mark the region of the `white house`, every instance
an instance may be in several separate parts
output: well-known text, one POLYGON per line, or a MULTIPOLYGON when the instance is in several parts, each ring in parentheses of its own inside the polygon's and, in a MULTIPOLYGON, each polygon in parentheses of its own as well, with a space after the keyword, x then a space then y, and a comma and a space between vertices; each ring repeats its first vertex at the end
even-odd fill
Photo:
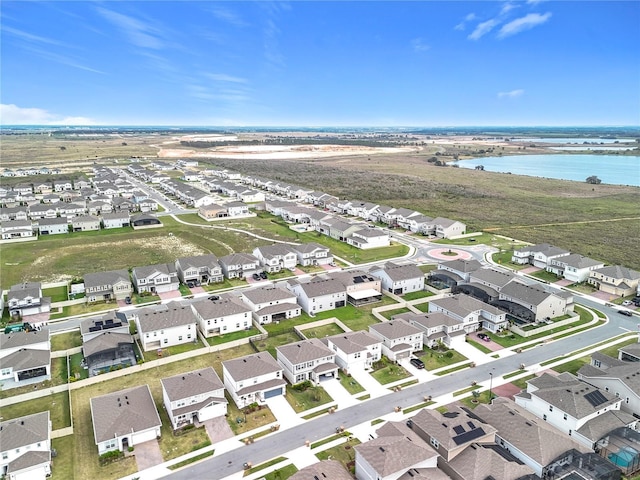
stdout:
POLYGON ((229 216, 232 217, 245 216, 249 214, 249 210, 248 205, 242 202, 228 202, 225 206, 227 210, 229 216))
POLYGON ((596 260, 577 254, 572 254, 554 258, 552 258, 546 269, 548 271, 562 277, 575 283, 580 283, 587 280, 591 271, 601 268, 605 266, 604 262, 596 260))
POLYGON ((1 422, 0 427, 0 476, 9 480, 44 480, 51 475, 51 424, 49 411, 37 413, 1 422))
POLYGON ((252 311, 250 307, 228 292, 224 294, 197 301, 190 305, 197 319, 199 328, 202 334, 206 337, 210 337, 238 331, 251 329, 252 323, 252 311))
POLYGON ((327 337, 321 340, 336 354, 335 360, 339 367, 346 373, 351 373, 355 371, 364 371, 371 368, 373 364, 381 359, 382 349, 382 341, 370 333, 365 331, 351 331, 327 337))
POLYGON ((303 244, 290 246, 298 256, 297 263, 303 266, 318 265, 327 265, 333 263, 333 257, 330 252, 330 248, 314 243, 307 243, 303 244))
POLYGON ((290 280, 286 283, 286 287, 296 295, 298 303, 307 314, 312 315, 316 313, 346 306, 347 300, 347 295, 346 288, 342 282, 334 279, 329 279, 315 278, 309 281, 303 282, 296 280, 290 280))
POLYGON ((184 306, 169 304, 157 309, 144 309, 139 312, 133 312, 140 340, 144 351, 165 348, 175 345, 198 341, 197 328, 198 320, 190 306, 184 306))
POLYGON ((444 271, 452 273, 465 282, 469 282, 470 275, 481 268, 482 264, 478 261, 474 259, 470 260, 461 260, 457 259, 438 264, 438 273, 444 271))
POLYGON ((202 369, 161 379, 164 406, 171 421, 174 430, 186 425, 193 424, 195 420, 201 423, 214 418, 225 415, 227 411, 227 401, 224 395, 224 385, 212 367, 202 369))
POLYGON ((429 313, 440 312, 462 322, 465 332, 468 333, 484 328, 493 332, 496 332, 502 328, 506 328, 508 324, 506 317, 506 313, 492 306, 465 294, 459 294, 451 296, 436 299, 429 302, 429 313))
POLYGON ((148 385, 142 385, 90 399, 90 404, 95 444, 100 454, 115 450, 126 452, 128 448, 160 437, 162 424, 148 385))
POLYGON ((346 235, 346 242, 350 245, 364 250, 368 249, 386 247, 390 246, 390 237, 388 233, 379 228, 360 228, 346 235))
POLYGON ((260 261, 254 255, 243 253, 234 253, 220 258, 219 261, 224 276, 229 279, 238 278, 244 278, 252 275, 260 270, 260 261))
POLYGON ((34 235, 31 222, 27 220, 15 220, 11 221, 5 221, 0 224, 0 237, 4 240, 8 240, 33 237, 34 235))
POLYGON ((297 255, 291 246, 283 244, 273 244, 273 245, 257 247, 253 250, 253 255, 258 258, 263 268, 266 272, 273 273, 281 271, 285 269, 291 270, 295 268, 297 263, 297 255))
POLYGON ((435 235, 440 238, 451 238, 451 237, 464 234, 466 229, 466 225, 461 222, 441 217, 438 217, 433 220, 433 224, 435 225, 435 235))
POLYGON ((5 388, 8 388, 10 381, 14 382, 11 386, 19 386, 32 379, 45 380, 50 378, 51 370, 50 362, 51 354, 51 346, 48 328, 29 332, 16 332, 5 334, 0 334, 0 381, 6 382, 5 388))
POLYGON ((316 338, 312 338, 291 344, 276 347, 277 359, 278 363, 282 366, 285 378, 292 384, 296 384, 305 381, 309 381, 314 384, 318 384, 323 380, 329 378, 335 378, 339 368, 335 361, 335 352, 330 349, 316 338))
POLYGON ((95 216, 83 215, 79 215, 81 216, 76 216, 71 219, 71 228, 73 232, 90 231, 95 231, 100 230, 100 218, 95 216))
POLYGON ((283 373, 283 367, 266 351, 222 362, 224 386, 238 408, 243 408, 252 403, 264 404, 266 400, 277 396, 284 395, 286 383, 283 373))
POLYGON ((270 286, 247 290, 243 290, 239 297, 250 307, 253 312, 253 317, 261 324, 267 324, 300 316, 302 309, 296 302, 297 298, 292 292, 283 288, 270 286))
POLYGON ((37 220, 38 230, 40 235, 45 235, 64 234, 69 233, 69 226, 67 222, 66 218, 60 217, 54 218, 44 218, 37 220))
POLYGON ((424 289, 425 279, 424 273, 414 264, 397 264, 392 262, 388 262, 381 266, 376 266, 371 268, 370 273, 381 280, 382 289, 397 295, 403 295, 410 292, 420 291, 424 289))
POLYGON ((91 273, 83 275, 85 296, 88 303, 99 301, 122 300, 131 296, 133 289, 129 274, 127 270, 121 270, 91 273))
POLYGON ((105 229, 119 228, 126 227, 130 226, 130 220, 129 213, 125 211, 110 213, 102 213, 102 219, 103 225, 105 229))
POLYGON ((51 301, 51 297, 43 297, 42 290, 40 282, 27 282, 11 286, 7 294, 7 305, 10 315, 14 316, 18 315, 22 317, 32 315, 50 312, 51 301))
POLYGON ((465 342, 465 333, 463 321, 458 320, 439 312, 418 314, 410 312, 393 315, 392 320, 403 320, 423 331, 423 344, 431 348, 441 342, 451 348, 455 348, 459 343, 465 342))
POLYGON ((542 269, 546 269, 547 266, 551 264, 551 260, 560 257, 570 255, 569 251, 544 243, 535 245, 523 247, 514 251, 512 257, 511 262, 518 264, 529 264, 542 269))
POLYGON ((150 292, 154 294, 163 293, 179 289, 178 277, 175 265, 171 264, 158 264, 156 265, 137 267, 133 268, 132 273, 133 282, 138 293, 150 292))
POLYGON ((210 254, 195 256, 183 257, 176 260, 175 266, 177 271, 178 277, 183 284, 192 281, 196 281, 205 284, 223 282, 224 278, 221 267, 215 255, 210 254))
POLYGON ((369 326, 369 332, 382 342, 382 353, 388 358, 393 361, 408 357, 414 352, 422 350, 423 346, 423 331, 403 320, 391 320, 393 321, 383 322, 369 326))

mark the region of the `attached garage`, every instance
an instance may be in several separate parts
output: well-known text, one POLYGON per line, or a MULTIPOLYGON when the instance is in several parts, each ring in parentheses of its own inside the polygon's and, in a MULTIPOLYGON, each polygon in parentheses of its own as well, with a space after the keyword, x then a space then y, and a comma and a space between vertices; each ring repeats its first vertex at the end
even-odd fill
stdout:
POLYGON ((281 387, 279 388, 264 392, 264 400, 278 396, 283 395, 283 388, 281 387))

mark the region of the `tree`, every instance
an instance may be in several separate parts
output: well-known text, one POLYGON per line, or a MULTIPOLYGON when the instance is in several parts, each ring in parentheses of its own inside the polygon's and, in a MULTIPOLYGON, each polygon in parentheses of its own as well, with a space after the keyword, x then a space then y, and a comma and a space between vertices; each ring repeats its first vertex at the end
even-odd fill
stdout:
POLYGON ((600 180, 597 176, 593 175, 586 178, 586 183, 591 184, 596 184, 594 185, 601 184, 601 178, 600 180))

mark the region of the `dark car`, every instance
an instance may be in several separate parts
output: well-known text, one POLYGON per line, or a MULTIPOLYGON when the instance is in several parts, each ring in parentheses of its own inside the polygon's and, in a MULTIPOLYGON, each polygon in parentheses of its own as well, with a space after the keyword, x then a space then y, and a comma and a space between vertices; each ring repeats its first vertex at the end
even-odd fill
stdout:
POLYGON ((252 276, 253 279, 257 281, 259 281, 261 278, 262 277, 258 274, 256 273, 255 272, 252 276))
POLYGON ((482 340, 486 342, 490 342, 491 341, 490 337, 486 334, 482 333, 480 333, 476 336, 482 340))
POLYGON ((625 310, 618 310, 618 313, 626 316, 631 317, 632 315, 631 311, 625 310))
POLYGON ((217 295, 211 295, 209 298, 209 300, 214 301, 216 301, 220 299, 221 298, 217 295))
POLYGON ((129 305, 130 304, 132 303, 131 297, 126 297, 125 299, 125 303, 129 305))
POLYGON ((263 270, 261 273, 260 271, 259 277, 263 279, 267 279, 267 275, 263 270))
POLYGON ((425 367, 424 363, 420 359, 414 358, 410 360, 410 362, 415 368, 420 369, 424 369, 425 367))
POLYGON ((195 286, 195 282, 193 281, 187 281, 186 284, 188 288, 194 288, 195 286))

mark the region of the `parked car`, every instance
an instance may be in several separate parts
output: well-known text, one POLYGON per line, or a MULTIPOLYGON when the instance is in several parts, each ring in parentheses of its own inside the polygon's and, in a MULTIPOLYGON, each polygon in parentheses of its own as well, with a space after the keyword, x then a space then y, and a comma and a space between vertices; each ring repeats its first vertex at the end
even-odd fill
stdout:
POLYGON ((254 273, 252 276, 253 279, 257 281, 261 280, 261 276, 257 273, 254 273))
POLYGON ((626 300, 622 302, 622 306, 629 306, 633 304, 634 303, 630 300, 626 300))
POLYGON ((486 334, 482 333, 480 333, 476 336, 482 340, 486 342, 490 342, 491 341, 490 337, 486 334))
POLYGON ((131 297, 128 297, 128 295, 125 299, 125 303, 129 305, 133 302, 132 301, 131 297))
POLYGON ((260 271, 259 277, 262 279, 266 279, 268 278, 266 273, 263 270, 261 273, 260 271))
POLYGON ((187 281, 186 284, 188 288, 194 288, 195 286, 195 282, 190 280, 191 281, 187 281))
POLYGON ((424 369, 425 367, 423 361, 417 358, 414 358, 410 360, 410 362, 415 368, 420 369, 424 369))
POLYGON ((618 310, 618 313, 626 316, 631 317, 632 315, 631 311, 625 310, 618 310))

